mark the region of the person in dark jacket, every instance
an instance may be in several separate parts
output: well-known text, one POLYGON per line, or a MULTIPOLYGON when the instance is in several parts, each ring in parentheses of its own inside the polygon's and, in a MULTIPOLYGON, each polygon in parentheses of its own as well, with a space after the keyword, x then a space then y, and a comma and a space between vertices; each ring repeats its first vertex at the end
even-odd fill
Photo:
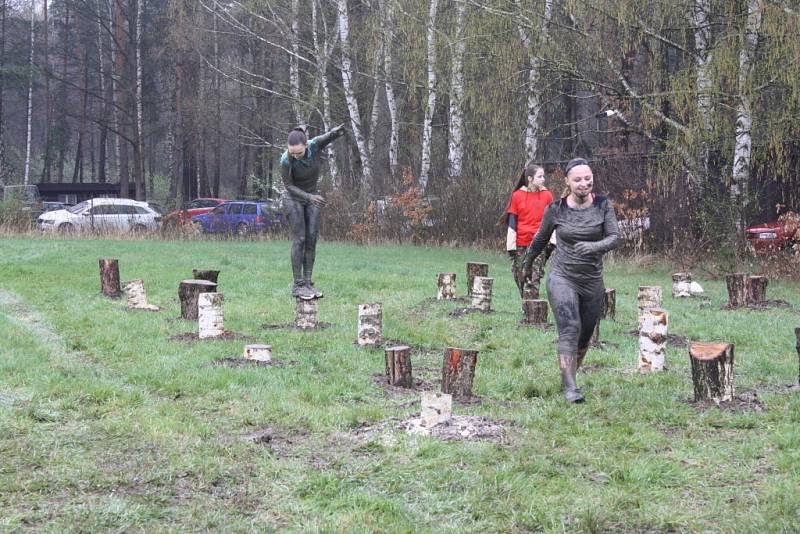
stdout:
POLYGON ((318 192, 317 187, 322 164, 321 151, 333 141, 344 134, 344 125, 339 125, 323 135, 308 140, 305 131, 301 128, 295 128, 289 133, 286 151, 281 155, 280 168, 286 191, 282 197, 293 240, 291 252, 291 260, 293 275, 293 284, 292 295, 297 298, 309 300, 324 296, 313 285, 312 276, 315 259, 315 250, 320 227, 320 210, 327 202, 318 192))
POLYGON ((577 158, 567 163, 565 180, 570 194, 549 205, 545 211, 541 225, 528 250, 523 264, 526 272, 530 271, 534 261, 545 249, 553 232, 557 230, 558 244, 552 257, 547 281, 548 299, 555 315, 558 332, 558 353, 564 393, 568 402, 584 402, 584 397, 576 384, 576 373, 588 349, 592 333, 600 317, 604 301, 603 268, 603 254, 617 247, 620 243, 619 229, 612 202, 605 197, 593 193, 593 172, 585 159, 577 158))

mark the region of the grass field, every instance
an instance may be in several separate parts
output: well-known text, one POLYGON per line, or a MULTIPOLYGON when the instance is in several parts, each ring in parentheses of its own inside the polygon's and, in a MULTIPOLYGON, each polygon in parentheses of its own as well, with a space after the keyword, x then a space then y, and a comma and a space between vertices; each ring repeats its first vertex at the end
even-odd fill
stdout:
POLYGON ((606 269, 606 286, 617 288, 617 319, 600 325, 606 347, 589 351, 590 371, 578 375, 589 402, 573 407, 562 400, 554 347, 555 333, 517 327, 519 303, 505 257, 489 252, 392 246, 368 247, 322 242, 318 250, 317 285, 327 294, 320 304, 320 319, 334 326, 314 333, 261 327, 292 322, 287 242, 11 239, 0 240, 0 531, 121 531, 528 532, 622 531, 797 532, 800 526, 800 395, 784 388, 799 378, 793 328, 800 325, 798 285, 771 281, 768 296, 790 301, 795 309, 724 311, 725 282, 700 280, 710 301, 674 300, 669 296, 669 270, 610 261, 606 269), (376 385, 372 375, 383 371, 382 350, 355 348, 357 303, 382 301, 385 338, 403 340, 415 347, 414 367, 433 381, 446 345, 481 349, 474 387, 481 403, 454 406, 454 412, 510 422, 500 441, 446 441, 400 432, 363 438, 358 429, 419 411, 418 394, 398 394, 376 385), (736 393, 756 393, 764 409, 698 409, 687 401, 693 395, 686 348, 669 347, 667 372, 648 376, 632 373, 637 354, 635 294, 639 284, 662 284, 672 332, 692 339, 736 342, 736 393), (177 283, 201 267, 221 269, 220 289, 225 295, 225 327, 273 345, 274 357, 297 365, 282 367, 229 367, 209 365, 215 359, 240 355, 244 341, 170 342, 169 336, 196 330, 196 324, 178 319, 177 283), (436 272, 458 272, 459 293, 464 294, 464 265, 467 260, 489 261, 495 281, 494 314, 448 315, 461 302, 434 302, 436 272), (149 301, 165 308, 159 313, 126 310, 123 302, 100 296, 97 258, 118 257, 122 279, 144 278, 149 301), (256 443, 247 436, 267 430, 272 441, 256 443))

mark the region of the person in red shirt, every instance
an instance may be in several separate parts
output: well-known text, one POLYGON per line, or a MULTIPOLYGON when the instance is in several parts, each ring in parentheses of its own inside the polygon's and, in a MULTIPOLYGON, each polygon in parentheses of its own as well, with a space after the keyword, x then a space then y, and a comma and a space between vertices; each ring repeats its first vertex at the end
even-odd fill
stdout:
POLYGON ((530 271, 530 275, 527 279, 523 274, 522 260, 526 250, 541 225, 544 210, 554 200, 551 192, 545 187, 544 168, 530 162, 520 174, 506 210, 507 238, 506 248, 511 259, 512 273, 522 298, 539 298, 540 281, 544 274, 544 269, 547 259, 554 248, 552 243, 537 260, 530 271))

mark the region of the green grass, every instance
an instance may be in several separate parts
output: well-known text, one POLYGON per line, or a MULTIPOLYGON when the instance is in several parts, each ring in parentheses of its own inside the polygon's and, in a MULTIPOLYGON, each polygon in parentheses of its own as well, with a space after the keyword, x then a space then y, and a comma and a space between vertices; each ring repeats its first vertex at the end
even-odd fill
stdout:
MULTIPOLYGON (((320 303, 320 319, 335 325, 318 333, 260 329, 260 325, 292 321, 287 241, 100 241, 31 239, 0 240, 0 530, 86 531, 119 530, 148 531, 521 532, 632 531, 797 532, 800 519, 800 394, 785 394, 783 386, 798 379, 793 330, 800 322, 797 310, 723 311, 724 282, 700 280, 711 300, 702 308, 697 300, 674 301, 669 295, 669 270, 609 261, 605 285, 617 288, 617 320, 601 324, 601 338, 612 345, 588 352, 587 363, 603 367, 578 376, 589 402, 569 407, 561 398, 554 343, 556 332, 517 328, 519 304, 505 257, 489 252, 392 246, 366 247, 321 242, 315 282, 327 295, 320 303), (355 348, 357 303, 382 301, 385 337, 402 340, 427 351, 414 365, 438 368, 444 346, 476 347, 481 351, 474 385, 482 404, 455 407, 456 412, 514 421, 505 443, 445 442, 402 434, 361 444, 348 437, 357 426, 415 412, 414 395, 392 396, 375 386, 370 375, 383 371, 382 351, 355 348), (639 284, 663 285, 671 332, 699 340, 735 341, 737 390, 757 389, 766 411, 698 411, 684 401, 692 396, 686 348, 669 348, 667 372, 646 377, 628 372, 636 363, 635 296, 639 284), (177 283, 202 267, 220 269, 226 328, 272 344, 275 358, 298 362, 291 367, 233 368, 209 366, 211 360, 241 354, 242 341, 171 342, 168 336, 194 330, 197 325, 178 320, 177 283), (467 260, 489 261, 495 281, 494 314, 454 318, 447 314, 460 303, 434 303, 436 272, 453 270, 464 293, 464 265, 467 260), (136 312, 100 295, 97 258, 118 257, 122 279, 144 278, 149 301, 165 308, 161 313, 136 312), (276 440, 268 445, 251 443, 247 434, 272 427, 276 440)), ((799 306, 798 285, 771 281, 768 294, 799 306)))

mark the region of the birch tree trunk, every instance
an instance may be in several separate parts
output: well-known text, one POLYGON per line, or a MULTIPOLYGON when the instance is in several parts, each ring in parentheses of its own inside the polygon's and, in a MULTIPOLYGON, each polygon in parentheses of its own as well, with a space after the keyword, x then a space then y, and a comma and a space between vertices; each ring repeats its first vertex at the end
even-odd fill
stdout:
POLYGON ((435 41, 438 0, 429 0, 429 10, 426 39, 427 45, 427 81, 428 99, 424 117, 422 139, 421 165, 419 177, 419 184, 420 190, 424 195, 429 179, 431 160, 432 121, 436 103, 436 77, 435 64, 436 54, 435 41))
POLYGON ((29 185, 31 149, 32 129, 32 109, 33 87, 33 80, 35 40, 35 0, 31 2, 30 37, 29 83, 27 107, 27 130, 26 153, 24 168, 24 184, 29 185))
MULTIPOLYGON (((525 140, 526 157, 528 161, 535 161, 538 149, 539 125, 539 117, 542 105, 541 96, 541 62, 538 55, 540 46, 548 39, 549 25, 552 18, 553 8, 553 0, 545 0, 544 15, 534 43, 524 25, 518 22, 518 30, 522 43, 528 55, 528 79, 527 116, 525 140)), ((519 0, 517 0, 517 6, 520 11, 522 10, 519 0)), ((518 18, 519 21, 523 18, 518 18)))
POLYGON ((289 70, 290 92, 292 99, 292 107, 295 121, 297 125, 304 125, 304 120, 300 108, 300 92, 299 69, 298 59, 300 50, 299 45, 299 0, 291 0, 291 30, 290 34, 291 48, 291 53, 289 59, 289 70))
MULTIPOLYGON (((328 62, 336 35, 335 31, 329 38, 328 26, 325 20, 324 13, 320 13, 319 0, 312 0, 312 35, 316 59, 318 82, 322 92, 322 117, 324 130, 329 131, 332 127, 331 113, 330 90, 327 73, 328 62), (323 31, 322 39, 320 39, 318 22, 320 18, 323 31)), ((325 149, 327 156, 332 188, 337 189, 339 181, 339 172, 334 149, 335 144, 331 143, 325 149)))
POLYGON ((101 184, 107 181, 106 171, 107 127, 107 119, 109 112, 109 107, 106 92, 106 79, 104 51, 104 42, 103 35, 104 31, 101 14, 101 0, 96 0, 96 4, 97 27, 98 33, 97 38, 100 93, 102 96, 102 115, 99 121, 100 135, 98 161, 98 180, 101 184))
POLYGON ((373 78, 373 96, 368 135, 368 151, 371 158, 375 158, 376 131, 380 112, 381 83, 380 80, 380 68, 382 61, 384 44, 383 39, 383 34, 379 32, 379 44, 374 57, 374 65, 372 74, 373 78))
POLYGON ((690 189, 689 202, 696 201, 702 184, 708 176, 709 168, 709 148, 708 144, 712 131, 712 120, 713 106, 711 97, 712 85, 710 71, 712 56, 710 47, 711 43, 711 29, 709 21, 710 5, 710 0, 694 0, 690 14, 689 21, 694 33, 696 70, 695 77, 695 88, 697 96, 697 107, 703 134, 701 143, 699 159, 696 166, 689 162, 688 175, 688 184, 690 189))
POLYGON ((145 0, 137 0, 136 29, 135 43, 136 71, 136 137, 135 164, 136 174, 135 178, 136 188, 136 200, 142 201, 146 199, 144 154, 145 150, 144 144, 143 121, 142 86, 142 52, 143 8, 145 0))
POLYGON ((393 86, 393 68, 392 55, 394 24, 394 2, 381 0, 378 7, 384 15, 380 18, 383 37, 383 62, 386 98, 390 119, 389 160, 390 173, 393 178, 397 176, 398 170, 399 138, 399 128, 397 102, 393 86))
POLYGON ((361 189, 363 197, 369 198, 373 182, 371 158, 361 128, 361 121, 358 103, 353 84, 353 76, 352 55, 349 42, 349 17, 347 7, 347 0, 338 0, 338 17, 342 62, 342 78, 344 91, 351 121, 351 127, 356 143, 361 161, 362 171, 361 189))
POLYGON ((448 176, 452 182, 461 177, 463 165, 464 111, 463 107, 464 99, 464 76, 463 67, 466 44, 463 36, 466 11, 466 2, 456 1, 456 13, 453 57, 452 62, 450 101, 449 111, 448 176))
POLYGON ((129 175, 127 142, 124 137, 122 132, 126 131, 125 124, 122 124, 121 117, 122 110, 127 109, 127 100, 123 86, 126 69, 126 58, 123 47, 125 42, 125 14, 122 0, 115 0, 114 19, 114 45, 113 58, 115 71, 112 82, 114 86, 114 111, 115 129, 117 133, 116 138, 117 161, 120 189, 120 197, 129 198, 129 175))
POLYGON ((44 133, 45 133, 43 163, 43 167, 41 179, 42 183, 47 183, 51 181, 52 150, 52 131, 53 123, 52 108, 50 92, 50 75, 49 50, 49 28, 48 1, 43 1, 43 24, 44 28, 43 35, 43 62, 45 70, 44 81, 44 99, 46 121, 44 133))
POLYGON ((747 0, 747 17, 744 36, 739 56, 739 64, 737 100, 737 117, 735 129, 735 145, 733 159, 733 172, 730 192, 735 215, 735 225, 736 233, 741 239, 745 227, 746 209, 748 200, 752 143, 751 135, 752 117, 750 90, 748 83, 752 69, 752 64, 758 42, 758 34, 761 25, 763 5, 761 0, 747 0))
POLYGON ((215 102, 215 135, 214 158, 214 170, 212 186, 212 195, 218 198, 220 185, 221 173, 221 133, 222 125, 221 102, 222 98, 221 93, 221 86, 219 52, 218 23, 217 2, 215 2, 213 16, 213 36, 214 58, 215 71, 214 76, 215 102))

